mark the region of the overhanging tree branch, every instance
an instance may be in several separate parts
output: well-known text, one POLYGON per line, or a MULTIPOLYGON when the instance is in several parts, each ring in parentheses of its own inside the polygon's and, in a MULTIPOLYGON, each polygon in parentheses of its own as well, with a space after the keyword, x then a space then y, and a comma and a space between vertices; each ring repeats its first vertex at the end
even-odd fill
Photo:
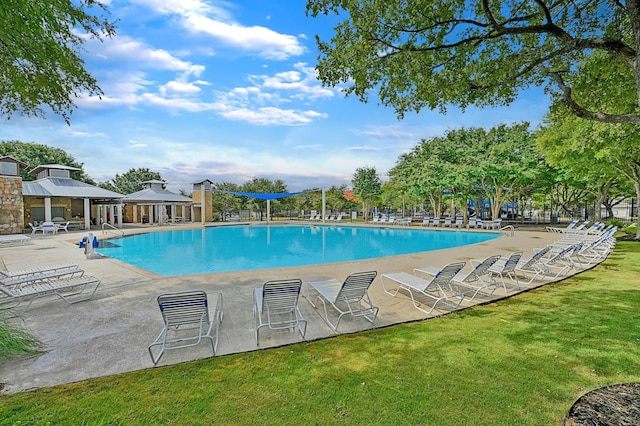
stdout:
POLYGON ((617 124, 630 123, 640 125, 640 116, 633 114, 609 114, 601 112, 591 111, 578 104, 573 98, 571 88, 566 85, 559 72, 550 72, 549 75, 557 84, 561 91, 563 103, 577 116, 584 119, 606 123, 617 124))

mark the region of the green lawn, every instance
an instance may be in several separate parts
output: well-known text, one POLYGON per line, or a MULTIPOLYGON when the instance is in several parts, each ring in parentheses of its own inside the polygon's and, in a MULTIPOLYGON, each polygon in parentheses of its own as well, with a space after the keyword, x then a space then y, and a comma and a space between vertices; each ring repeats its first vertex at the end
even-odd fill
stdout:
POLYGON ((436 319, 391 327, 309 343, 233 355, 130 373, 13 395, 0 398, 0 424, 8 424, 302 424, 545 425, 559 425, 575 400, 584 393, 609 384, 640 381, 640 243, 621 242, 606 262, 582 275, 498 302, 436 319))

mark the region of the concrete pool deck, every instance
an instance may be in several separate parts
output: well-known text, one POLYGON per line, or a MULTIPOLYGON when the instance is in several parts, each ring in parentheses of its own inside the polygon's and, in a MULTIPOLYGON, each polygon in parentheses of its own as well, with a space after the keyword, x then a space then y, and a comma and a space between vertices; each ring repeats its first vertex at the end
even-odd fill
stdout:
MULTIPOLYGON (((164 326, 155 297, 169 291, 200 289, 210 294, 219 290, 224 295, 224 318, 220 330, 218 356, 280 346, 304 341, 297 332, 262 330, 260 336, 260 347, 256 346, 252 291, 269 279, 299 278, 305 281, 335 278, 342 281, 351 272, 375 270, 379 273, 369 292, 371 299, 380 309, 374 325, 361 318, 345 317, 340 324, 339 334, 350 333, 438 316, 448 312, 435 310, 429 316, 415 309, 409 297, 402 293, 394 298, 383 292, 379 275, 394 272, 412 272, 413 268, 428 266, 440 267, 452 261, 468 261, 464 271, 470 271, 469 259, 521 251, 530 258, 534 247, 542 247, 561 238, 563 234, 546 232, 542 226, 525 230, 516 229, 513 235, 462 247, 366 260, 298 267, 163 277, 110 258, 87 259, 77 244, 89 231, 81 231, 34 237, 29 245, 0 248, 0 255, 10 271, 41 265, 70 262, 78 264, 87 274, 100 278, 102 282, 92 300, 69 305, 55 295, 39 299, 28 305, 21 305, 13 310, 19 317, 11 321, 33 333, 43 344, 43 353, 4 362, 0 365, 0 392, 13 393, 38 388, 70 383, 92 378, 145 369, 154 367, 146 349, 164 326)), ((305 299, 301 297, 299 306, 308 324, 304 342, 336 336, 319 314, 305 299)), ((166 352, 157 366, 163 366, 212 356, 210 344, 204 342, 197 347, 166 352)), ((125 226, 125 234, 195 228, 202 227, 198 224, 167 226, 125 226)), ((495 300, 516 294, 498 289, 490 300, 495 300)), ((93 230, 99 238, 116 236, 112 233, 103 236, 99 230, 93 230)), ((472 304, 487 302, 486 298, 476 297, 472 304)), ((544 284, 549 281, 536 281, 527 288, 544 284)), ((460 308, 471 306, 465 299, 460 308)))

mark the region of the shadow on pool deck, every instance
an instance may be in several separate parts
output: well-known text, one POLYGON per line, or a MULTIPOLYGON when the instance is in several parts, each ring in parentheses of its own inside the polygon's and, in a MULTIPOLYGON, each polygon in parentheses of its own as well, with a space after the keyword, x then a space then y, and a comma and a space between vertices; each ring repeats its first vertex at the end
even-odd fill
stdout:
MULTIPOLYGON (((1 391, 10 393, 154 367, 146 348, 161 330, 163 324, 155 297, 164 292, 191 289, 222 292, 224 297, 224 318, 220 331, 218 356, 296 343, 302 340, 298 332, 261 330, 260 347, 256 347, 252 295, 253 289, 272 279, 300 278, 304 281, 334 278, 341 280, 354 271, 378 270, 378 276, 370 288, 371 300, 381 308, 374 325, 361 318, 345 317, 340 324, 339 333, 349 333, 437 316, 447 312, 435 310, 432 315, 426 315, 414 308, 409 298, 401 294, 394 298, 384 293, 380 284, 380 274, 400 271, 411 272, 415 267, 428 266, 440 267, 452 261, 467 261, 465 271, 470 269, 468 259, 523 250, 526 257, 531 255, 534 247, 541 247, 560 238, 563 234, 517 230, 513 237, 508 236, 464 247, 359 261, 319 265, 168 277, 162 277, 110 258, 87 259, 77 245, 86 232, 75 232, 67 234, 34 238, 32 244, 19 247, 0 248, 0 254, 10 270, 55 263, 72 262, 79 264, 87 274, 102 278, 102 284, 92 300, 70 305, 55 297, 46 297, 15 309, 21 319, 14 320, 43 342, 45 352, 38 355, 4 362, 0 367, 1 391)), ((327 338, 335 335, 309 303, 301 297, 300 308, 308 323, 305 341, 327 338)), ((166 352, 158 365, 168 365, 212 356, 211 346, 204 342, 197 347, 166 352)), ((168 227, 126 227, 126 234, 187 228, 195 225, 168 227)), ((491 300, 505 297, 504 291, 498 289, 491 300)), ((474 304, 487 300, 476 297, 474 304)), ((464 301, 461 309, 470 305, 464 301)))

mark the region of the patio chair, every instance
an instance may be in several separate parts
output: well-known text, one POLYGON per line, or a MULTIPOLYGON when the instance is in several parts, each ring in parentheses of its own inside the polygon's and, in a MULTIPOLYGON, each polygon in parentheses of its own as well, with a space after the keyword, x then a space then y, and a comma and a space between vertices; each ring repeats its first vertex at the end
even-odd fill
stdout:
POLYGON ((395 297, 401 289, 407 291, 415 308, 429 315, 440 304, 444 304, 455 310, 464 299, 464 295, 459 292, 455 286, 451 286, 451 282, 455 276, 460 272, 465 265, 465 262, 455 262, 447 265, 440 269, 430 267, 424 268, 416 268, 413 275, 403 272, 384 274, 381 275, 381 281, 384 291, 391 296, 395 297), (396 282, 398 285, 394 292, 388 290, 384 282, 385 278, 396 282), (422 303, 416 299, 419 297, 425 298, 432 303, 431 308, 428 310, 421 308, 422 303), (416 275, 418 271, 426 274, 433 275, 431 279, 427 280, 416 275), (445 288, 448 288, 451 294, 447 294, 445 288))
POLYGON ((462 217, 456 217, 455 223, 454 226, 458 228, 463 228, 464 224, 464 218, 462 217))
POLYGON ((209 339, 214 356, 217 350, 219 331, 219 327, 223 318, 223 298, 221 293, 217 292, 217 299, 213 309, 213 315, 211 315, 207 293, 200 290, 189 290, 176 292, 164 293, 157 297, 158 304, 165 326, 158 336, 148 348, 153 364, 156 366, 165 351, 190 347, 198 345, 204 339, 209 339), (154 355, 155 346, 160 346, 160 351, 154 355))
POLYGON ((470 259, 473 270, 461 277, 459 273, 453 279, 452 285, 457 286, 460 293, 465 294, 469 292, 473 293, 468 301, 472 301, 478 294, 485 297, 490 297, 495 291, 497 287, 497 283, 488 270, 502 257, 499 255, 493 255, 481 260, 470 259), (474 266, 472 265, 478 263, 474 266))
POLYGON ((44 232, 42 225, 37 225, 37 226, 30 222, 28 223, 31 229, 32 230, 31 235, 33 235, 38 231, 44 232))
POLYGON ((368 294, 368 290, 377 275, 377 271, 351 273, 343 282, 334 279, 322 281, 308 281, 307 291, 303 295, 315 309, 321 302, 323 306, 324 315, 323 319, 335 333, 342 318, 346 315, 350 315, 354 317, 363 317, 371 323, 375 321, 379 308, 372 303, 368 294), (328 307, 330 307, 338 313, 338 317, 335 324, 330 320, 329 315, 328 307), (314 303, 311 296, 314 291, 316 294, 314 303))
POLYGON ((65 224, 55 224, 56 229, 56 233, 60 231, 65 231, 67 234, 68 232, 68 227, 70 223, 70 222, 67 221, 65 224))
POLYGON ((298 302, 302 284, 301 279, 290 279, 288 280, 275 280, 266 282, 263 286, 254 289, 254 305, 253 310, 256 327, 256 344, 259 345, 259 332, 262 327, 267 327, 272 330, 288 329, 293 331, 297 327, 303 339, 306 331, 307 322, 302 315, 299 309, 298 302))
POLYGON ((515 289, 520 289, 520 284, 517 275, 515 271, 518 263, 522 256, 523 252, 513 252, 503 261, 496 262, 493 266, 489 268, 489 272, 494 275, 499 276, 503 287, 506 293, 510 291, 507 287, 505 280, 505 276, 506 277, 510 278, 513 283, 515 283, 515 289))
POLYGON ((441 223, 441 219, 439 217, 435 217, 432 219, 431 226, 435 227, 439 227, 441 223))
POLYGON ((424 226, 430 226, 431 217, 424 217, 422 223, 419 225, 424 226))
POLYGON ((53 279, 39 280, 24 280, 7 285, 0 285, 0 305, 4 305, 2 309, 12 308, 16 307, 26 300, 30 300, 29 305, 36 299, 45 296, 54 295, 59 297, 69 304, 72 304, 91 299, 95 293, 101 282, 98 278, 86 275, 81 276, 67 277, 53 279), (75 297, 85 292, 86 288, 94 288, 88 296, 75 297))

